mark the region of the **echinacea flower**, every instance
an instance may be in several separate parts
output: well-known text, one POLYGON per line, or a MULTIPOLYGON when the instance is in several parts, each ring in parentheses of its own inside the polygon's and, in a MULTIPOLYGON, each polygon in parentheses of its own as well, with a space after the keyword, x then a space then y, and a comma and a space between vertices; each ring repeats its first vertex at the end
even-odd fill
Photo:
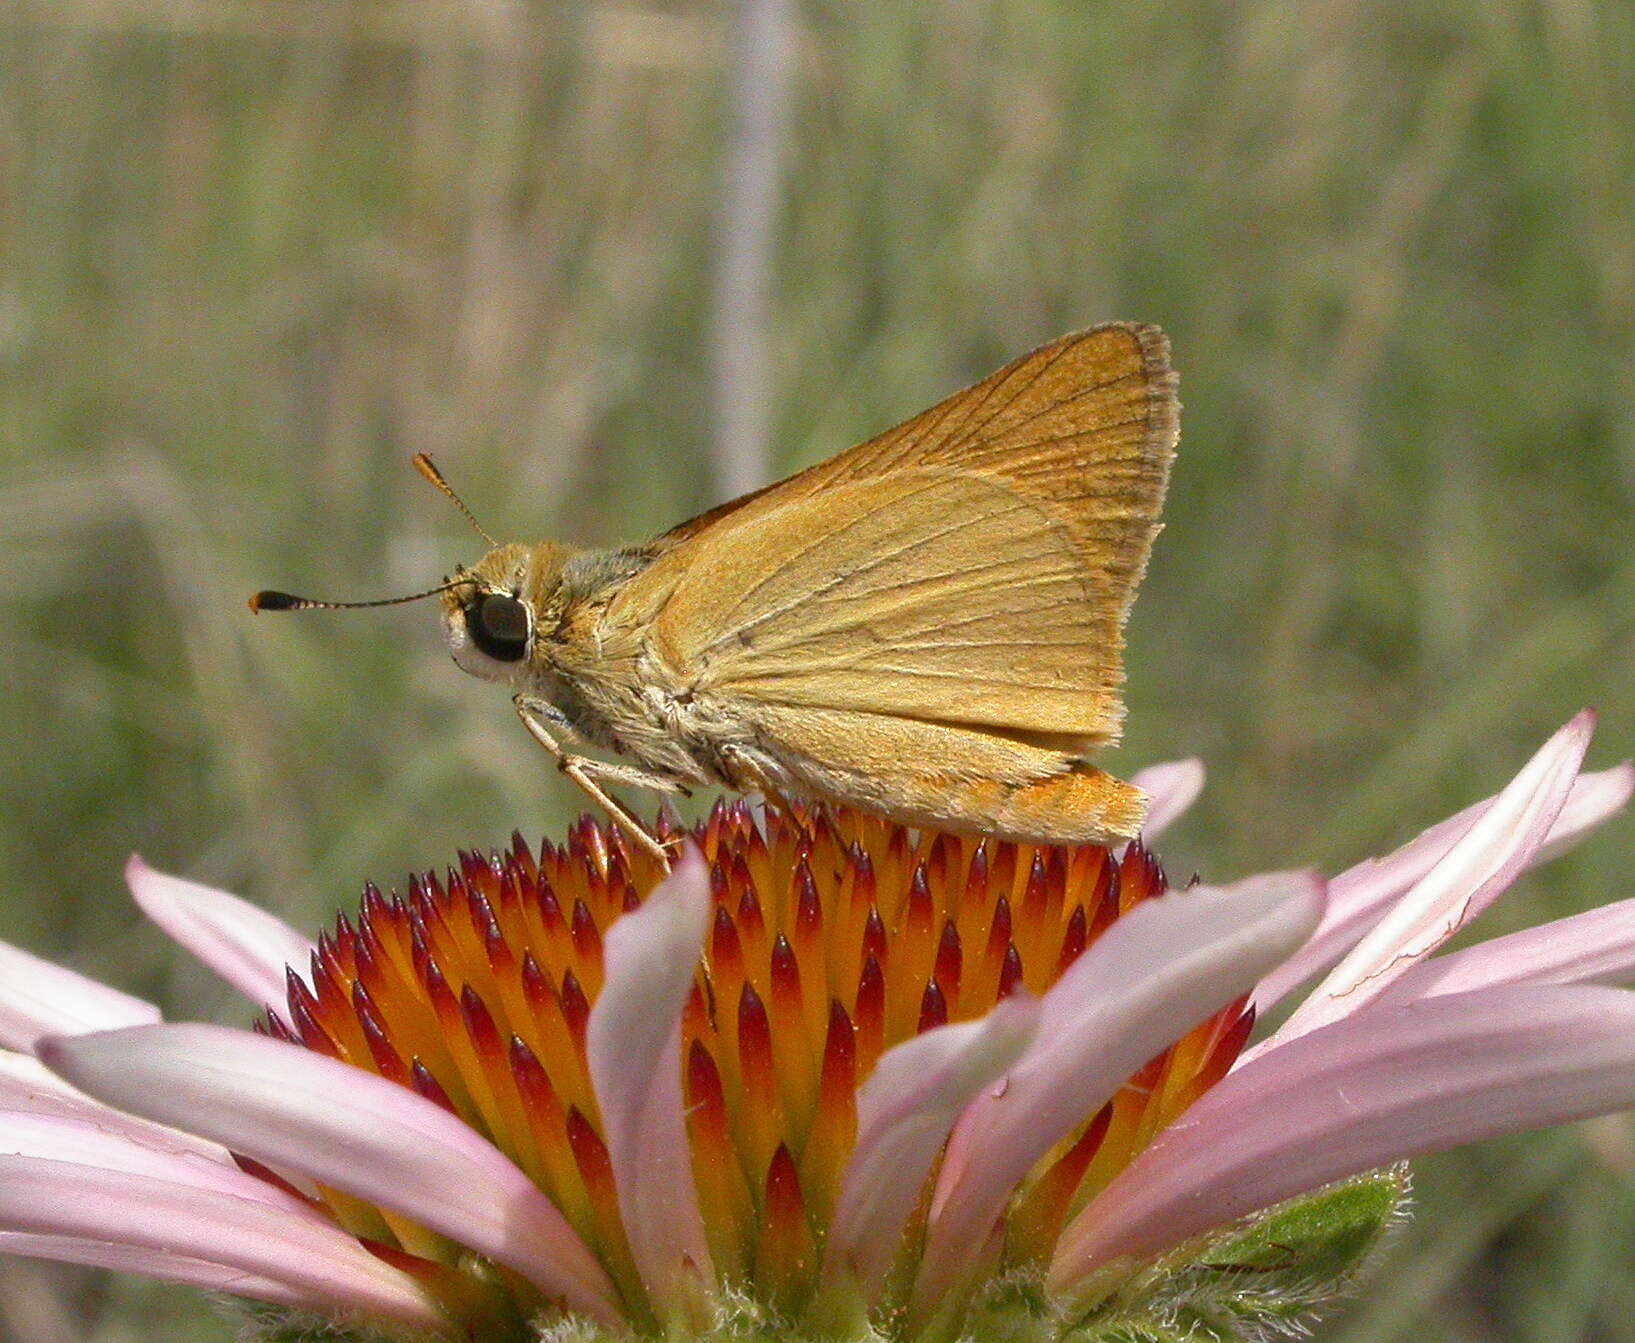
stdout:
POLYGON ((717 807, 666 877, 616 832, 586 820, 536 855, 522 842, 364 901, 314 945, 245 901, 131 863, 127 877, 141 908, 266 1012, 255 1032, 160 1021, 156 1008, 12 948, 0 950, 1 1251, 128 1269, 266 1303, 279 1338, 324 1333, 494 1339, 667 1333, 939 1340, 990 1332, 1031 1339, 1143 1337, 1143 1319, 1182 1325, 1208 1299, 1216 1333, 1313 1309, 1350 1282, 1401 1202, 1394 1162, 1458 1143, 1635 1105, 1635 994, 1605 985, 1635 980, 1635 899, 1441 956, 1431 955, 1532 865, 1565 849, 1628 801, 1635 770, 1579 773, 1593 721, 1584 713, 1554 735, 1502 793, 1329 882, 1305 872, 1173 890, 1146 846, 1202 785, 1197 765, 1160 766, 1138 779, 1154 798, 1146 839, 1122 848, 1043 849, 914 831, 848 812, 717 807), (1277 1030, 1245 1050, 1257 1015, 1323 975, 1277 1030))

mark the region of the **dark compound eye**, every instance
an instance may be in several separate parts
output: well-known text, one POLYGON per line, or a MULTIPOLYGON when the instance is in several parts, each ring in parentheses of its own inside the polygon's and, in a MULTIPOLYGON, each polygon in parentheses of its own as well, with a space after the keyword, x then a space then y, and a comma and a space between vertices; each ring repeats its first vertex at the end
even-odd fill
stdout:
POLYGON ((489 594, 464 608, 467 628, 473 644, 484 654, 498 661, 519 661, 526 654, 529 631, 528 609, 518 598, 501 594, 489 594))

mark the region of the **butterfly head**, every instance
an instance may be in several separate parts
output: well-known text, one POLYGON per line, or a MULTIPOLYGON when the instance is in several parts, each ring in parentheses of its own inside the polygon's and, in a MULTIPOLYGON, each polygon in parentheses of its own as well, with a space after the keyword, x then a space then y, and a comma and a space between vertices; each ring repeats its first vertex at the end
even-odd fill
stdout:
POLYGON ((535 545, 509 544, 496 546, 472 567, 459 570, 453 583, 440 595, 444 638, 452 657, 462 669, 483 679, 518 684, 526 681, 539 630, 554 628, 561 615, 563 568, 572 550, 551 541, 535 545))

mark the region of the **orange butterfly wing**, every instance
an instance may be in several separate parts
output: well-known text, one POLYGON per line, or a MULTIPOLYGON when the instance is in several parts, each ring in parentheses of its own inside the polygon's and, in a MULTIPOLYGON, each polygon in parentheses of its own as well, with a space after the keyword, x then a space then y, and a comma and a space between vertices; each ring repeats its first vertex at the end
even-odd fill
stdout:
POLYGON ((1112 324, 1056 340, 885 433, 761 491, 717 508, 659 538, 660 555, 621 597, 648 610, 658 597, 657 648, 674 669, 704 691, 779 704, 855 710, 986 728, 1024 740, 1086 748, 1115 738, 1121 717, 1122 629, 1156 531, 1177 433, 1177 407, 1166 341, 1156 328, 1112 324))

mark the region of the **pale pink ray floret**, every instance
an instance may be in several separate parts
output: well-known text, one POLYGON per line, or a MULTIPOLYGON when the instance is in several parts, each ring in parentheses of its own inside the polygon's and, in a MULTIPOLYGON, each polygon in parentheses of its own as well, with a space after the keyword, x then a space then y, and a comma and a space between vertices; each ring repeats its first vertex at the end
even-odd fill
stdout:
POLYGON ((662 1064, 680 1057, 680 1022, 711 913, 707 872, 695 848, 685 851, 672 874, 641 906, 610 928, 604 951, 608 980, 589 1017, 586 1047, 588 1068, 607 1129, 607 1144, 625 1229, 635 1261, 651 1298, 675 1310, 694 1308, 707 1297, 707 1286, 714 1276, 690 1165, 679 1068, 662 1064))
POLYGON ((1335 960, 1340 963, 1274 1034, 1244 1055, 1231 1074, 1154 1141, 1067 1227, 1051 1264, 1050 1281, 1060 1291, 1082 1290, 1112 1267, 1170 1248, 1214 1225, 1371 1167, 1480 1139, 1635 1106, 1635 994, 1581 983, 1635 978, 1631 915, 1618 904, 1438 959, 1426 959, 1486 907, 1531 863, 1565 850, 1564 839, 1585 834, 1628 802, 1635 773, 1627 762, 1598 776, 1576 776, 1595 722, 1585 711, 1553 736, 1503 792, 1422 836, 1391 857, 1366 864, 1331 882, 1330 920, 1261 989, 1269 999, 1335 960), (1335 888, 1352 908, 1333 919, 1335 888), (1606 932, 1610 945, 1590 946, 1590 931, 1606 932), (1357 908, 1371 911, 1372 920, 1350 917, 1357 908))
MULTIPOLYGON (((1049 1257, 1046 1286, 1061 1301, 1084 1301, 1134 1266, 1306 1190, 1427 1151, 1635 1105, 1635 995, 1613 986, 1635 980, 1635 898, 1438 957, 1435 953, 1529 868, 1562 852, 1628 803, 1632 767, 1580 774, 1594 719, 1582 713, 1547 742, 1508 787, 1386 856, 1331 879, 1290 872, 1161 895, 1119 917, 1039 996, 1014 991, 981 1018, 932 1027, 887 1049, 857 1083, 854 1135, 838 1173, 812 1310, 852 1319, 879 1302, 917 1216, 924 1242, 904 1299, 910 1333, 999 1263, 1007 1208, 1032 1171, 1153 1056, 1244 993, 1264 1007, 1325 976, 1289 1017, 1072 1215, 1049 1257)), ((163 1024, 155 1007, 8 946, 0 952, 0 1252, 109 1267, 349 1320, 460 1333, 454 1298, 341 1224, 307 1192, 320 1188, 363 1201, 412 1234, 454 1243, 532 1284, 544 1298, 598 1326, 702 1328, 726 1287, 694 1176, 682 1066, 683 1028, 714 908, 707 865, 689 850, 668 878, 607 930, 583 1048, 639 1304, 605 1253, 535 1179, 435 1097, 274 1036, 196 1023, 163 1024)), ((283 1008, 287 973, 311 954, 310 940, 239 899, 132 862, 126 876, 144 911, 261 1009, 283 1008)), ((1189 760, 1144 772, 1154 831, 1178 819, 1202 786, 1202 767, 1189 760)))

